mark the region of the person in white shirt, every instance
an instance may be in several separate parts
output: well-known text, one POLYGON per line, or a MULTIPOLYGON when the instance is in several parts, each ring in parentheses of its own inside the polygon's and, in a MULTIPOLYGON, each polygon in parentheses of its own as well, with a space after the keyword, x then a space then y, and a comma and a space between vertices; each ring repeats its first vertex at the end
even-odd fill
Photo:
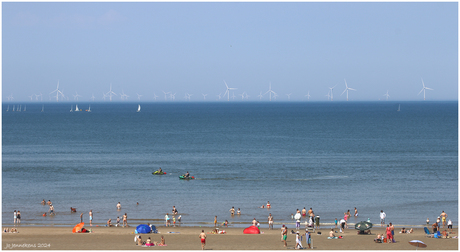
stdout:
POLYGON ((381 210, 380 215, 380 220, 382 225, 386 224, 385 223, 385 220, 386 216, 385 212, 382 211, 384 210, 381 210))

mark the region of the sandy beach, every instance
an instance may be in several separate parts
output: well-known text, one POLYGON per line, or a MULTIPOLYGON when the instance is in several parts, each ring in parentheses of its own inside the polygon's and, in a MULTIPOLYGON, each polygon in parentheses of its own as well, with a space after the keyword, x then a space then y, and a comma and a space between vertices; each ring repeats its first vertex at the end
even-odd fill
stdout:
MULTIPOLYGON (((94 227, 84 226, 88 229, 92 229, 92 233, 72 233, 72 228, 68 227, 18 227, 19 233, 2 233, 2 249, 18 249, 22 250, 30 249, 67 250, 159 250, 198 250, 202 248, 198 236, 203 228, 207 235, 206 250, 275 250, 294 249, 295 243, 295 234, 289 234, 287 240, 288 247, 284 248, 280 238, 280 231, 279 227, 273 230, 262 228, 262 233, 258 235, 243 234, 243 228, 223 228, 219 230, 225 230, 227 234, 210 234, 212 227, 158 227, 159 234, 140 234, 144 240, 151 236, 152 241, 159 241, 162 234, 165 238, 167 246, 141 247, 134 244, 134 233, 135 227, 124 228, 120 227, 94 227)), ((327 239, 330 229, 318 229, 312 235, 313 249, 330 250, 416 250, 408 242, 412 240, 420 240, 427 244, 427 248, 418 248, 428 250, 458 250, 458 238, 438 239, 426 237, 422 228, 415 229, 412 234, 399 234, 400 229, 395 230, 396 243, 375 243, 374 239, 378 233, 384 233, 384 229, 380 227, 374 227, 371 235, 358 235, 355 229, 348 229, 343 233, 336 233, 337 236, 342 235, 344 239, 327 239)), ((452 236, 456 236, 459 228, 454 228, 452 236)), ((304 238, 302 246, 306 247, 304 238)))

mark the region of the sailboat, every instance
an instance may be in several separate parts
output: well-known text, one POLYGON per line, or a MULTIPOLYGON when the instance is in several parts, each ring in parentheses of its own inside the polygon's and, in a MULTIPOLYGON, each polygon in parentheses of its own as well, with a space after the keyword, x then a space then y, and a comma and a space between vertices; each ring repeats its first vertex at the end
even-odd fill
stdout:
POLYGON ((13 105, 13 108, 12 110, 14 113, 15 109, 15 105, 13 105))
POLYGON ((87 111, 87 112, 91 112, 91 109, 89 104, 89 107, 87 111))
POLYGON ((399 103, 397 112, 400 112, 400 105, 399 103))
POLYGON ((24 111, 25 113, 26 110, 26 106, 25 104, 24 111))
POLYGON ((9 110, 9 104, 6 111, 8 112, 9 110))
POLYGON ((73 112, 73 106, 71 105, 70 113, 71 112, 73 112))
POLYGON ((75 111, 79 111, 78 106, 77 104, 76 107, 75 111))
POLYGON ((140 104, 138 104, 138 107, 137 112, 140 112, 141 108, 140 104))
POLYGON ((42 109, 41 112, 44 112, 44 105, 42 105, 42 109))

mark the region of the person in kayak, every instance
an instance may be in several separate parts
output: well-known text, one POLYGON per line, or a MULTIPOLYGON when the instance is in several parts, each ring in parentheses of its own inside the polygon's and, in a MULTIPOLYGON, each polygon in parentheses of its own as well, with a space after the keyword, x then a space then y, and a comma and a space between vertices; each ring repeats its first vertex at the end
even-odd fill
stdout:
POLYGON ((161 166, 157 171, 159 173, 163 173, 162 168, 161 170, 161 166))
POLYGON ((185 175, 184 176, 185 178, 189 178, 190 176, 189 172, 187 171, 185 175))

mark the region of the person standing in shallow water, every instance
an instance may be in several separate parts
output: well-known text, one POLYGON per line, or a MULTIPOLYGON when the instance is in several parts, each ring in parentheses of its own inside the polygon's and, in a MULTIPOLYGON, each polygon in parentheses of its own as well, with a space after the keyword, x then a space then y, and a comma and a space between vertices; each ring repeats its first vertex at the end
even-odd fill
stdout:
POLYGON ((90 226, 92 226, 93 214, 91 209, 89 213, 89 218, 90 226))

